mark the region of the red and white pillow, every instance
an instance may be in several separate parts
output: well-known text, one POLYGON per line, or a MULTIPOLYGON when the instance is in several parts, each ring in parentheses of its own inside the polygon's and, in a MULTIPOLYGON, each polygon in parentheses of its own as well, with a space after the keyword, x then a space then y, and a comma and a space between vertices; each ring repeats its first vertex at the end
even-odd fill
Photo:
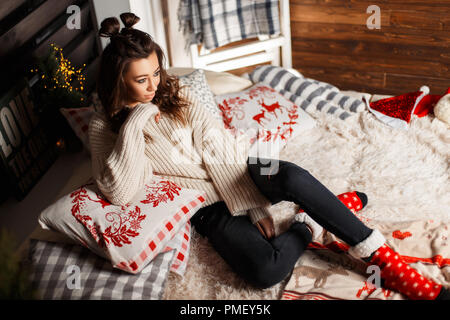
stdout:
POLYGON ((113 205, 104 198, 96 185, 92 180, 69 194, 61 198, 42 212, 39 218, 39 223, 43 228, 58 231, 88 248, 97 254, 111 261, 113 266, 130 273, 139 273, 158 253, 173 249, 178 251, 172 270, 184 273, 190 238, 190 227, 189 220, 205 200, 206 195, 203 191, 183 188, 170 181, 155 176, 126 206, 113 205))
POLYGON ((246 134, 251 138, 250 142, 253 144, 250 155, 262 157, 276 157, 278 153, 286 144, 288 140, 309 129, 316 125, 316 121, 303 110, 272 88, 261 83, 259 83, 246 90, 234 93, 219 95, 215 97, 218 106, 221 111, 225 128, 229 129, 235 135, 246 134))
POLYGON ((64 117, 65 117, 73 131, 82 142, 85 148, 90 152, 89 136, 88 132, 89 128, 89 123, 95 111, 93 105, 88 107, 78 108, 60 108, 60 111, 64 117))

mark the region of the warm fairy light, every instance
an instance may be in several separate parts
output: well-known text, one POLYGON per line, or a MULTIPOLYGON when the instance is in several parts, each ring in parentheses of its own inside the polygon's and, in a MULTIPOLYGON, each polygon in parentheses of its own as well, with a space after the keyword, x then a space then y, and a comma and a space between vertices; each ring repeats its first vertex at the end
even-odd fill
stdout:
POLYGON ((63 149, 65 147, 65 143, 64 139, 60 138, 62 139, 60 139, 56 142, 56 146, 61 149, 63 149))
MULTIPOLYGON (((72 66, 70 61, 63 56, 62 48, 57 47, 55 44, 51 44, 57 63, 58 63, 57 68, 50 80, 48 76, 47 79, 51 81, 51 86, 54 89, 61 88, 66 89, 70 92, 77 91, 84 91, 84 83, 85 79, 81 72, 82 72, 82 68, 76 69, 72 66)), ((42 79, 46 78, 46 75, 41 75, 42 79)), ((38 69, 32 70, 30 72, 37 72, 38 69)), ((83 63, 83 68, 85 65, 83 63)), ((47 88, 47 85, 44 87, 47 88)))

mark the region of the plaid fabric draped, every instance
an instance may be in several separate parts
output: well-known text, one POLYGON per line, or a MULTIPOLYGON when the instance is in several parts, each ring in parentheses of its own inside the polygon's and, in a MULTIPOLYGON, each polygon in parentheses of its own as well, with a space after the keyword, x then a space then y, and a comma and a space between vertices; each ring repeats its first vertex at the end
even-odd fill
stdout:
POLYGON ((227 44, 239 40, 257 37, 259 35, 278 35, 280 32, 280 25, 278 4, 278 0, 181 0, 178 10, 179 25, 185 37, 187 49, 192 44, 203 44, 206 49, 210 50, 227 44))

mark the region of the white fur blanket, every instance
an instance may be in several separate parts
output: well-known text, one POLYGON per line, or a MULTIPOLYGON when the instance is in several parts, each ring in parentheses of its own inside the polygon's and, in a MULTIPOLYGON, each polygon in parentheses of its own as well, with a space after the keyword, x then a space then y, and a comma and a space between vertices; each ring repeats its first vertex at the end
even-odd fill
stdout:
MULTIPOLYGON (((341 121, 330 115, 319 113, 311 114, 318 120, 318 125, 306 133, 292 139, 280 154, 280 159, 291 161, 308 170, 335 194, 356 190, 364 192, 368 195, 368 205, 357 215, 368 223, 379 222, 387 222, 394 227, 401 222, 435 220, 445 224, 450 221, 450 191, 449 170, 450 148, 450 131, 448 126, 431 115, 421 118, 413 118, 408 131, 400 131, 386 126, 364 110, 346 121, 341 121)), ((283 292, 295 279, 290 277, 272 288, 261 290, 254 289, 243 280, 236 276, 205 239, 193 232, 190 257, 184 278, 171 273, 164 295, 164 299, 283 299, 283 292)), ((277 232, 283 231, 298 208, 294 203, 282 202, 271 207, 275 219, 277 232)), ((317 252, 307 251, 301 259, 316 259, 317 252)), ((448 273, 442 277, 448 280, 448 273)))

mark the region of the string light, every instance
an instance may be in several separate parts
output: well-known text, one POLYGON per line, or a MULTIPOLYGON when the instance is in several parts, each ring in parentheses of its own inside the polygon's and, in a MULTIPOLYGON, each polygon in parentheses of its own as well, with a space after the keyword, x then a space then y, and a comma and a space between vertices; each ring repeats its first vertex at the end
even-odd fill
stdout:
MULTIPOLYGON (((48 76, 47 79, 51 81, 53 86, 52 87, 53 89, 62 88, 68 90, 69 92, 78 91, 82 92, 84 89, 84 81, 86 80, 82 73, 81 74, 83 68, 76 69, 72 66, 70 61, 66 58, 64 56, 62 49, 52 43, 51 46, 57 62, 58 63, 57 68, 50 80, 48 76)), ((39 69, 32 69, 31 72, 37 72, 39 69)), ((46 78, 46 74, 42 74, 42 79, 46 78)), ((84 68, 87 64, 82 64, 84 68)))

